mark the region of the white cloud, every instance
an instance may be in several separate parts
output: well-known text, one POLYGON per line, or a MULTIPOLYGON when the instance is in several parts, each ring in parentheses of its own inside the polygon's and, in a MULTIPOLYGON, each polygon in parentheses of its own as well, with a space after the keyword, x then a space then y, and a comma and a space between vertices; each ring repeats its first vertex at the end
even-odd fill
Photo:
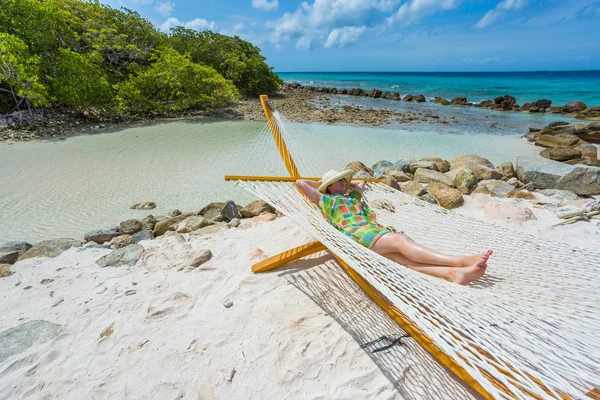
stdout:
POLYGON ((251 3, 252 7, 259 9, 265 10, 266 11, 270 11, 274 9, 277 9, 278 5, 278 0, 252 0, 251 3))
POLYGON ((306 51, 312 49, 312 41, 310 38, 306 37, 301 37, 296 43, 296 49, 303 50, 301 51, 306 51))
POLYGON ((517 11, 522 9, 527 6, 527 0, 503 0, 497 4, 495 8, 487 12, 475 25, 475 27, 481 29, 489 26, 505 17, 508 11, 517 11))
POLYGON ((366 28, 364 26, 360 27, 351 27, 337 28, 331 31, 324 45, 324 47, 328 48, 336 46, 339 47, 343 47, 354 42, 358 41, 360 37, 366 28))
POLYGON ((402 4, 395 14, 388 18, 388 23, 392 23, 399 22, 406 25, 416 22, 426 16, 434 14, 440 11, 455 9, 459 6, 462 0, 411 0, 402 4))
POLYGON ((172 28, 179 26, 184 26, 185 28, 192 29, 199 31, 206 30, 216 30, 216 23, 213 21, 208 21, 202 18, 198 18, 185 22, 183 22, 174 17, 170 17, 159 27, 162 31, 167 32, 172 28))
POLYGON ((155 10, 162 15, 166 16, 171 14, 171 13, 175 7, 175 3, 171 1, 168 0, 164 2, 160 2, 160 1, 156 3, 155 10))
POLYGON ((463 63, 472 64, 485 64, 494 63, 500 61, 500 57, 489 57, 479 60, 470 58, 464 59, 463 58, 463 63))

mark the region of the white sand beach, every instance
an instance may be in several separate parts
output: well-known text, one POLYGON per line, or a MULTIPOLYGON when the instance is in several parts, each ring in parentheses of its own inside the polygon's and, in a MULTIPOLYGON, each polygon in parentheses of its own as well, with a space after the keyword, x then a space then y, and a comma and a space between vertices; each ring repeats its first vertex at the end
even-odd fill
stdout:
MULTIPOLYGON (((12 265, 13 275, 0 279, 1 298, 0 331, 21 326, 29 333, 23 338, 17 333, 0 341, 0 398, 5 399, 39 398, 44 399, 272 399, 466 399, 479 397, 440 365, 382 311, 361 290, 325 251, 272 272, 253 275, 251 264, 308 241, 309 237, 284 216, 267 223, 256 218, 243 220, 241 226, 206 235, 173 234, 142 242, 144 253, 137 265, 101 268, 94 261, 112 250, 90 247, 72 248, 55 258, 32 258, 12 265), (214 257, 196 269, 182 268, 194 252, 209 249, 214 257), (401 342, 386 349, 395 338, 401 342), (364 348, 360 346, 381 339, 364 348)), ((559 240, 575 241, 580 246, 597 247, 600 240, 600 221, 594 220, 550 230, 546 227, 557 220, 550 211, 532 206, 536 220, 510 223, 512 227, 559 240)), ((483 215, 481 202, 501 201, 478 194, 456 211, 501 224, 509 223, 483 215)), ((504 200, 518 205, 522 200, 504 200)))

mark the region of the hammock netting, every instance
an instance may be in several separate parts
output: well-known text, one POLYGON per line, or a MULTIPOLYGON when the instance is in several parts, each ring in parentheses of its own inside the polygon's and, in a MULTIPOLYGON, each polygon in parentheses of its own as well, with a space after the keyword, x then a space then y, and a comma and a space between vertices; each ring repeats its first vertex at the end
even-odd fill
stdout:
MULTIPOLYGON (((377 213, 379 222, 407 235, 416 242, 448 254, 472 254, 494 249, 484 278, 465 287, 419 273, 394 262, 358 244, 331 226, 316 207, 300 194, 292 182, 240 181, 236 184, 276 208, 338 256, 382 294, 442 351, 453 359, 490 394, 496 398, 585 398, 588 391, 600 385, 600 312, 600 250, 579 247, 531 235, 521 231, 464 216, 405 194, 381 183, 368 183, 363 197, 377 213)), ((344 160, 337 149, 325 146, 316 134, 307 131, 302 124, 292 124, 276 112, 273 118, 240 157, 236 172, 242 175, 289 176, 270 131, 270 126, 277 125, 301 176, 317 177, 330 169, 342 170, 350 160, 344 160)))

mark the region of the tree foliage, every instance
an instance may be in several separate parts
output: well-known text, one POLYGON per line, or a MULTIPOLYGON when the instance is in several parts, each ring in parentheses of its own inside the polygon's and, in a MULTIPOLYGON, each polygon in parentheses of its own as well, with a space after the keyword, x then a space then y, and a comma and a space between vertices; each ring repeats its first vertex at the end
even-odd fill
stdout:
POLYGON ((176 28, 168 35, 160 31, 137 13, 123 8, 118 11, 95 0, 0 0, 0 113, 26 107, 69 107, 80 111, 93 106, 111 112, 134 115, 174 113, 191 109, 223 106, 241 94, 254 95, 276 91, 281 81, 266 63, 258 48, 236 36, 230 37, 209 31, 199 32, 181 27, 176 28))

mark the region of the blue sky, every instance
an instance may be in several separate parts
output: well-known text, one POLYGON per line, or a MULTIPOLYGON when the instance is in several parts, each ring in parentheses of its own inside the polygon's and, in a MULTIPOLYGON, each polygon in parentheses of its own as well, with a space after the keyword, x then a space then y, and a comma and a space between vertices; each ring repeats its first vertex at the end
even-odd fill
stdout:
POLYGON ((199 30, 209 29, 220 33, 239 36, 260 47, 269 64, 278 72, 295 71, 499 71, 600 69, 600 0, 304 0, 102 0, 106 4, 118 8, 123 6, 136 11, 166 32, 172 26, 180 25, 199 30))

